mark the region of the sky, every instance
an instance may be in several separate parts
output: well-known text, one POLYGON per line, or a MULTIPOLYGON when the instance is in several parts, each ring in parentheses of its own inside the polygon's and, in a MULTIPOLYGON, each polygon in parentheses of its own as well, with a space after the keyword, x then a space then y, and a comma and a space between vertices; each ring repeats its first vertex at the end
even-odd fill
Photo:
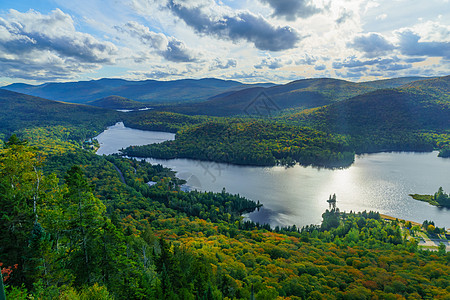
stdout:
POLYGON ((131 80, 166 80, 213 77, 247 82, 267 82, 282 83, 305 78, 332 77, 355 82, 405 76, 442 76, 450 74, 450 0, 444 0, 186 0, 0 0, 0 86, 18 82, 34 84, 107 78, 121 78, 131 80))

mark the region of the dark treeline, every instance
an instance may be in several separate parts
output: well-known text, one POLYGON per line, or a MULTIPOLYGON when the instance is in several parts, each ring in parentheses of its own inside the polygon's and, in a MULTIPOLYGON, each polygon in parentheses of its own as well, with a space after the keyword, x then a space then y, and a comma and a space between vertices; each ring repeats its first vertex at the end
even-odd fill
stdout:
POLYGON ((272 229, 268 226, 242 221, 241 213, 257 207, 256 203, 225 192, 219 193, 181 192, 179 187, 183 182, 176 178, 172 171, 161 166, 117 157, 101 157, 84 150, 50 154, 43 161, 43 152, 31 147, 18 138, 11 138, 0 152, 0 186, 2 219, 0 223, 0 258, 8 299, 23 299, 30 294, 36 299, 189 299, 273 299, 280 297, 295 299, 315 298, 350 299, 356 297, 377 298, 445 298, 449 291, 450 256, 444 252, 433 253, 419 250, 416 241, 403 239, 399 223, 383 221, 376 212, 344 213, 335 208, 324 213, 322 225, 313 225, 299 229, 294 226, 272 229), (115 166, 121 170, 126 182, 122 182, 115 166), (152 186, 147 185, 147 179, 158 183, 152 186))
POLYGON ((354 161, 354 154, 351 149, 346 138, 342 136, 327 134, 316 130, 272 122, 258 121, 242 121, 229 119, 216 122, 208 122, 178 132, 175 140, 162 143, 143 146, 130 146, 122 152, 126 155, 136 157, 177 158, 179 157, 246 165, 256 165, 269 166, 278 164, 291 165, 298 162, 304 165, 326 166, 333 167, 349 166, 354 161))

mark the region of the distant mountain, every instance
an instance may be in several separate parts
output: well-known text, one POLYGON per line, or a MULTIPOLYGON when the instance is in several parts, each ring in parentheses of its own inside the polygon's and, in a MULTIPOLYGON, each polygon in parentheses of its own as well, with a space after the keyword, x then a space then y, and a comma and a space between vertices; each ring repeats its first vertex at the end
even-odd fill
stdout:
POLYGON ((163 108, 175 112, 191 114, 202 114, 220 116, 228 116, 240 114, 244 114, 247 107, 251 105, 261 95, 266 98, 271 104, 278 109, 284 109, 291 108, 304 109, 323 106, 375 90, 375 88, 364 84, 329 78, 319 78, 317 79, 306 79, 294 81, 287 84, 274 86, 265 88, 261 87, 244 89, 239 91, 215 96, 204 102, 192 104, 181 104, 171 107, 163 108))
MULTIPOLYGON (((12 84, 2 88, 8 90, 53 100, 75 103, 84 103, 98 99, 107 97, 111 95, 115 95, 131 99, 135 101, 145 102, 154 104, 204 101, 213 96, 223 93, 243 89, 253 85, 246 85, 236 81, 210 78, 196 80, 194 79, 187 79, 171 81, 158 81, 154 80, 136 81, 129 81, 121 79, 104 79, 88 81, 56 83, 47 83, 40 85, 12 84)), ((260 84, 264 87, 272 84, 260 84)))
POLYGON ((396 78, 380 80, 364 82, 360 83, 360 84, 377 89, 381 89, 396 88, 409 83, 428 79, 432 79, 433 78, 421 77, 399 77, 401 78, 396 78))
POLYGON ((93 130, 100 129, 105 126, 119 120, 119 113, 112 111, 86 105, 72 104, 54 101, 0 89, 0 132, 8 135, 17 130, 25 128, 55 125, 80 125, 93 130))
POLYGON ((373 132, 393 132, 417 130, 431 130, 450 129, 450 76, 412 82, 395 89, 383 89, 357 96, 345 101, 334 103, 324 107, 313 109, 285 117, 289 121, 298 121, 303 124, 311 125, 322 130, 341 133, 359 134, 373 132))
POLYGON ((205 102, 190 104, 181 104, 170 107, 164 107, 164 109, 174 112, 197 115, 231 116, 234 115, 245 114, 247 108, 257 102, 258 97, 263 96, 274 107, 279 110, 294 108, 299 110, 318 107, 327 105, 380 89, 398 87, 418 80, 425 79, 422 77, 407 77, 403 78, 398 78, 368 82, 356 83, 343 80, 328 78, 324 78, 306 79, 294 81, 287 84, 268 87, 260 87, 244 89, 239 91, 220 94, 210 98, 205 102))
POLYGON ((118 109, 136 109, 145 108, 146 104, 141 102, 135 101, 124 97, 112 95, 107 97, 92 101, 86 102, 85 104, 98 107, 117 110, 118 109))

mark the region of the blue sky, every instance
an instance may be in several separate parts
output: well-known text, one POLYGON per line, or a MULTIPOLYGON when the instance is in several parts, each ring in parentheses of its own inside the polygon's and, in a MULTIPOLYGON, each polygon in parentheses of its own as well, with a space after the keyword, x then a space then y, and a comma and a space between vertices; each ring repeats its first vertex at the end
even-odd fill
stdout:
POLYGON ((202 0, 42 0, 38 1, 2 0, 0 4, 0 85, 17 82, 40 83, 51 81, 74 81, 113 77, 135 80, 154 79, 161 80, 212 77, 250 82, 271 82, 282 83, 302 78, 319 77, 331 77, 359 81, 406 76, 441 76, 450 74, 450 0, 230 0, 226 1, 202 0))

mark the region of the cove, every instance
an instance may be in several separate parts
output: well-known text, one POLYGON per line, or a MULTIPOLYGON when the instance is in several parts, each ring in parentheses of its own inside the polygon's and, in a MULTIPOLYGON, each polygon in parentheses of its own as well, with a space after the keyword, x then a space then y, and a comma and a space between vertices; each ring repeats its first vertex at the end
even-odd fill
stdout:
MULTIPOLYGON (((450 159, 437 157, 437 152, 422 153, 398 152, 367 154, 357 156, 353 165, 346 169, 329 170, 297 165, 291 168, 279 167, 265 167, 241 166, 185 159, 162 160, 149 158, 148 162, 155 164, 159 163, 176 171, 179 178, 186 180, 188 185, 197 190, 220 192, 224 188, 230 193, 239 194, 255 201, 260 201, 264 206, 259 212, 255 211, 247 216, 251 220, 276 226, 319 224, 321 220, 321 215, 328 207, 327 198, 334 192, 337 196, 337 206, 342 211, 359 211, 370 210, 421 223, 425 220, 432 220, 440 227, 450 227, 450 210, 432 206, 426 203, 414 200, 407 195, 411 193, 432 194, 441 186, 450 193, 450 159)), ((111 154, 130 145, 140 145, 158 142, 175 138, 173 133, 145 131, 128 128, 119 123, 110 127, 97 137, 100 143, 100 148, 96 154, 111 154)))

